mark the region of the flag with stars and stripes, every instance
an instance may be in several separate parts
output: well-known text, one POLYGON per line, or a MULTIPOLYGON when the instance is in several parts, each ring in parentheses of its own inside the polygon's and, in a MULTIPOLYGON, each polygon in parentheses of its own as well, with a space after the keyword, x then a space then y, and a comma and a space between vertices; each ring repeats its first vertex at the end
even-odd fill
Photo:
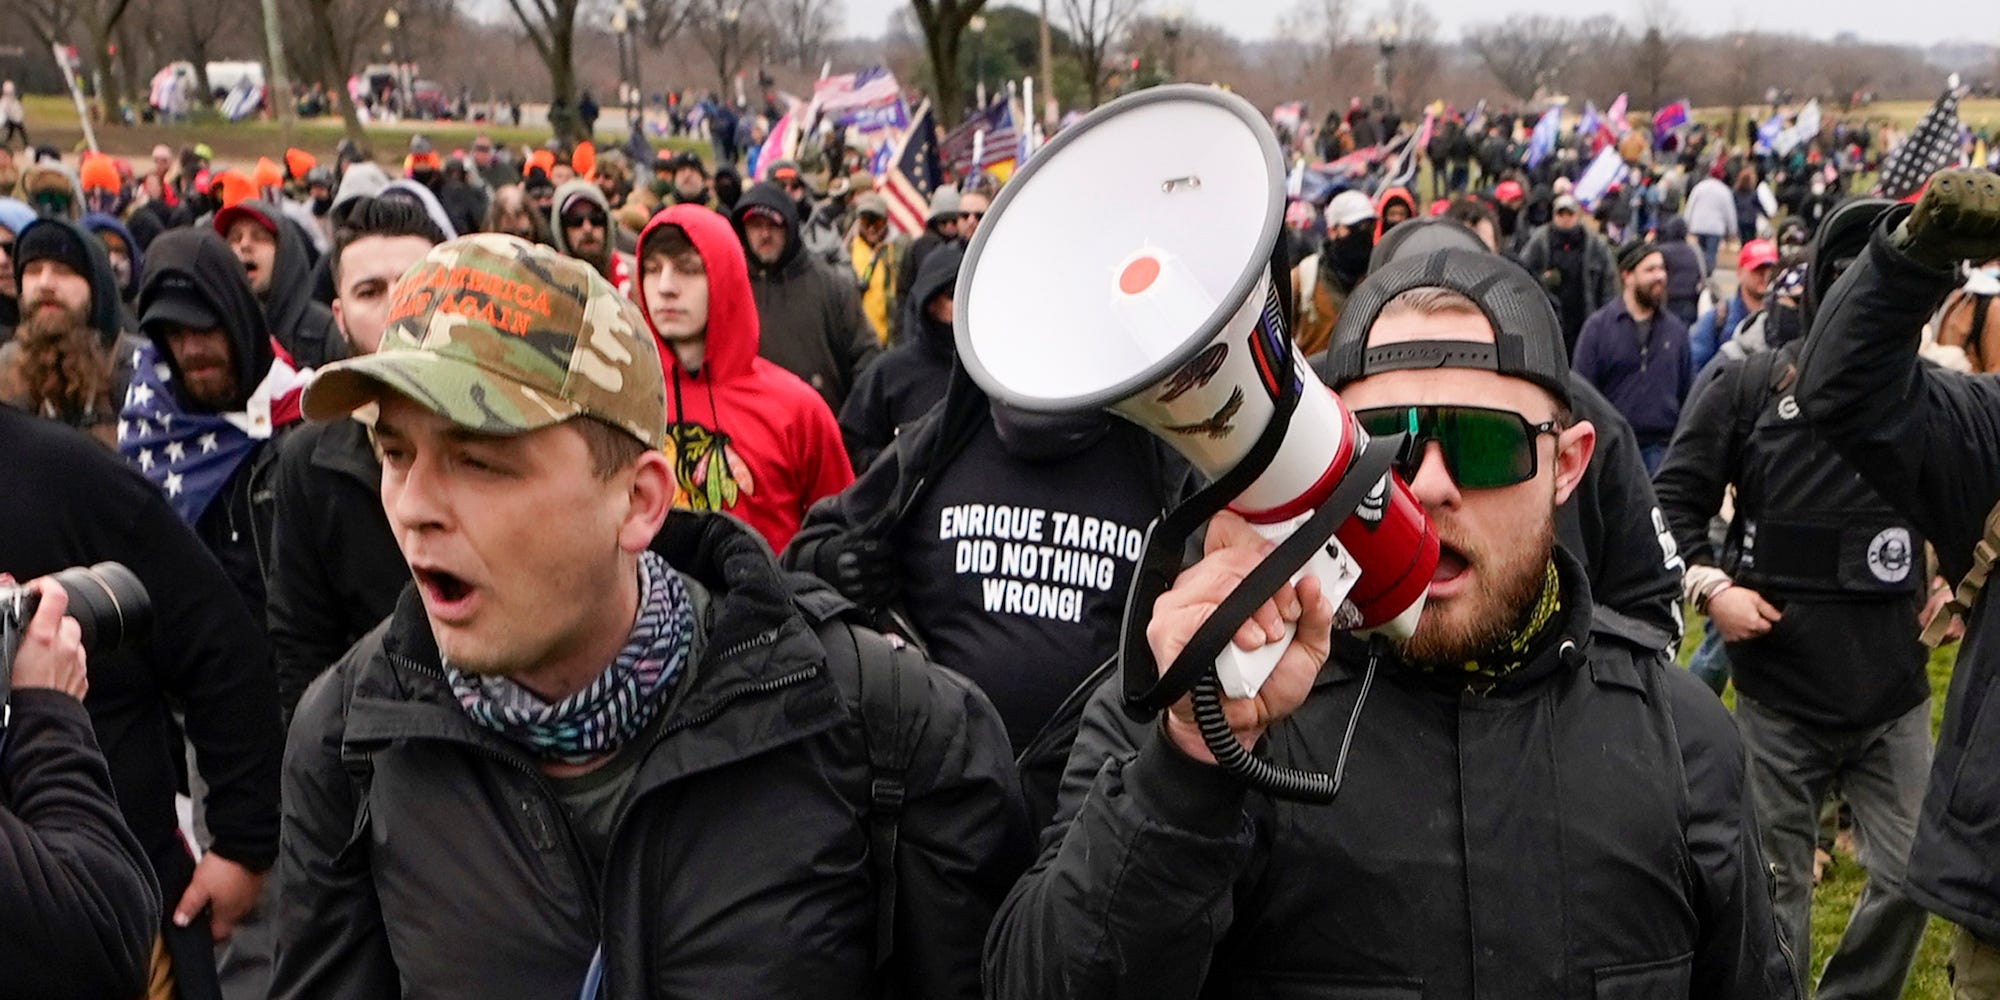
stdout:
POLYGON ((133 379, 127 392, 117 431, 120 455, 164 492, 171 506, 191 527, 228 484, 239 464, 277 429, 300 419, 299 396, 310 370, 298 372, 281 353, 242 411, 223 413, 203 413, 186 411, 172 387, 173 372, 150 342, 136 351, 133 379))
POLYGON ((1960 120, 1957 111, 1959 95, 1955 85, 1943 94, 1902 142, 1885 156, 1876 191, 1883 197, 1900 200, 1918 193, 1935 172, 1957 164, 1959 155, 1960 120))

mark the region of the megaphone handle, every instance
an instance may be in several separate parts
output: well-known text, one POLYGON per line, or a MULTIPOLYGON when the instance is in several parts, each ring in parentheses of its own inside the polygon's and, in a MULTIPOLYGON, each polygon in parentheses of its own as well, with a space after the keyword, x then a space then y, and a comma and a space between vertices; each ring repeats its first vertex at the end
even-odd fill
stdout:
MULTIPOLYGON (((1295 639, 1296 623, 1285 623, 1283 637, 1247 652, 1231 641, 1216 658, 1216 672, 1224 695, 1233 699, 1253 697, 1295 639)), ((1295 585, 1308 574, 1318 577, 1326 597, 1338 608, 1362 575, 1359 566, 1336 540, 1329 539, 1290 580, 1295 585)), ((1252 526, 1260 536, 1274 543, 1281 543, 1312 517, 1309 513, 1287 521, 1252 526)))

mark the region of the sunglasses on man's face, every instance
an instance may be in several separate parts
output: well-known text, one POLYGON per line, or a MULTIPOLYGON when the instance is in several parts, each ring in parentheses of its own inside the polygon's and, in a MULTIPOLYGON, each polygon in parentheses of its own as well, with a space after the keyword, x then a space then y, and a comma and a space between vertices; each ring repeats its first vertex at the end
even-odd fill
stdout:
POLYGON ((1525 482, 1536 477, 1539 465, 1536 441, 1540 435, 1559 433, 1555 420, 1532 425, 1521 415, 1511 411, 1471 406, 1401 406, 1364 409, 1354 412, 1359 425, 1371 436, 1407 435, 1394 467, 1406 482, 1413 481, 1433 441, 1438 444, 1448 473, 1459 487, 1469 489, 1496 488, 1525 482))
POLYGON ((604 213, 590 212, 563 216, 563 224, 569 228, 577 228, 587 225, 602 229, 607 226, 607 217, 604 213))

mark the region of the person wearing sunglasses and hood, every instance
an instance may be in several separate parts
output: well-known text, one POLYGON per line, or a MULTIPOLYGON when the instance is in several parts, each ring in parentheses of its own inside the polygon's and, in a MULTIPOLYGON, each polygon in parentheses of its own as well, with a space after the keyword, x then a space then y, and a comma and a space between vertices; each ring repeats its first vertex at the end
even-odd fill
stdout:
POLYGON ((550 244, 560 252, 588 263, 622 294, 630 294, 636 270, 635 261, 631 255, 619 251, 619 228, 606 195, 593 183, 581 179, 565 182, 555 192, 551 213, 550 244))
MULTIPOLYGON (((806 381, 825 399, 830 410, 838 413, 859 376, 877 357, 880 345, 863 312, 855 281, 815 258, 805 247, 795 203, 780 187, 766 182, 752 187, 729 217, 741 239, 749 262, 751 282, 762 331, 761 354, 806 381)), ((917 257, 906 255, 905 266, 922 267, 917 257)))
MULTIPOLYGON (((1736 718, 1750 756, 1748 782, 1775 888, 1777 918, 1796 955, 1807 952, 1819 811, 1836 783, 1863 836, 1867 883, 1813 991, 1822 996, 1899 998, 1928 918, 1902 887, 1931 754, 1929 688, 1919 631, 1945 596, 1931 593, 1924 538, 1802 417, 1796 391, 1804 276, 1790 269, 1774 286, 1763 311, 1729 343, 1737 357, 1722 356, 1696 387, 1656 479, 1656 489, 1686 565, 1686 595, 1716 626, 1737 691, 1736 718), (1734 513, 1721 546, 1711 542, 1710 525, 1733 486, 1734 513)), ((1860 235, 1888 202, 1856 203, 1863 226, 1827 226, 1860 235)), ((1840 251, 1822 241, 1815 256, 1830 262, 1840 251)))
MULTIPOLYGON (((1426 604, 1410 638, 1363 640, 1333 632, 1335 606, 1313 576, 1281 587, 1233 636, 1237 648, 1252 652, 1298 629, 1255 699, 1223 700, 1233 738, 1271 764, 1342 773, 1338 796, 1326 805, 1286 801, 1253 790, 1217 765, 1183 700, 1157 720, 1136 721, 1125 712, 1119 678, 1101 687, 1085 711, 1041 858, 1004 904, 986 953, 989 996, 1002 1000, 1048 997, 1346 996, 1787 998, 1797 993, 1778 935, 1743 783, 1744 749, 1721 702, 1657 648, 1600 615, 1582 566, 1557 542, 1556 509, 1571 498, 1594 452, 1596 428, 1574 416, 1559 324, 1535 280, 1492 253, 1447 249, 1398 261, 1364 280, 1335 331, 1329 361, 1358 424, 1373 436, 1405 435, 1395 465, 1442 541, 1426 604)), ((1242 518, 1225 511, 1208 521, 1204 555, 1152 606, 1145 633, 1153 659, 1165 667, 1270 547, 1242 518)))

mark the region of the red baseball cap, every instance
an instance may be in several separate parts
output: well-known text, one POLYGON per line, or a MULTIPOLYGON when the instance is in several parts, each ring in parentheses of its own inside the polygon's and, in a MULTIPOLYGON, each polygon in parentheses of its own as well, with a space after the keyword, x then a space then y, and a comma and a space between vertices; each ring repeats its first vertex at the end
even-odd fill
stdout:
POLYGON ((1751 271, 1764 266, 1775 266, 1779 261, 1779 254, 1774 244, 1770 240, 1758 239, 1745 243, 1740 251, 1737 266, 1739 272, 1751 271))
POLYGON ((1500 182, 1494 190, 1494 197, 1496 201, 1503 202, 1514 200, 1524 197, 1524 191, 1518 182, 1509 180, 1500 182))

